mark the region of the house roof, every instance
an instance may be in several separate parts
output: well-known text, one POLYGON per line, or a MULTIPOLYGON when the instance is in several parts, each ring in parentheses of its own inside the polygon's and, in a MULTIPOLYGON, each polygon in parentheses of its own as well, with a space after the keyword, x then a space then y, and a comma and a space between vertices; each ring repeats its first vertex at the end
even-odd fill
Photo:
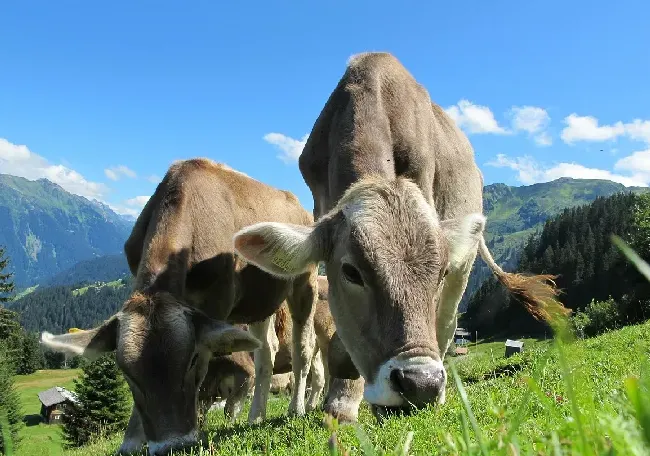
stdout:
POLYGON ((47 407, 67 401, 76 402, 76 398, 74 394, 66 389, 58 386, 55 386, 49 389, 38 393, 39 399, 43 405, 47 407))
POLYGON ((523 346, 523 341, 519 341, 507 339, 506 344, 504 345, 517 348, 522 348, 523 346))

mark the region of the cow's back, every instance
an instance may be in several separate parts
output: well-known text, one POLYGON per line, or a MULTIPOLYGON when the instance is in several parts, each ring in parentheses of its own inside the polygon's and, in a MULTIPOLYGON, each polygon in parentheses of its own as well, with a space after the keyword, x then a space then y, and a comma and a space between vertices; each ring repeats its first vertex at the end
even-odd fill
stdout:
POLYGON ((314 214, 316 219, 333 208, 348 187, 361 178, 371 174, 393 179, 398 176, 410 178, 417 183, 426 198, 443 218, 482 209, 482 178, 474 160, 473 150, 468 140, 444 111, 431 100, 426 89, 420 85, 396 58, 386 53, 364 53, 352 58, 346 70, 315 123, 299 160, 300 170, 314 197, 314 214))
POLYGON ((142 212, 125 247, 128 261, 136 275, 136 288, 144 288, 151 285, 157 275, 166 274, 165 280, 158 280, 160 287, 171 287, 174 294, 182 294, 190 305, 200 308, 213 318, 233 321, 237 323, 250 323, 265 318, 276 310, 250 306, 237 312, 242 318, 228 318, 234 309, 233 305, 244 295, 247 288, 255 287, 260 293, 270 295, 286 293, 287 280, 277 279, 255 267, 242 262, 234 255, 232 239, 235 233, 246 226, 263 221, 271 221, 307 225, 313 218, 301 205, 293 194, 264 184, 226 166, 207 159, 198 158, 173 163, 142 212))

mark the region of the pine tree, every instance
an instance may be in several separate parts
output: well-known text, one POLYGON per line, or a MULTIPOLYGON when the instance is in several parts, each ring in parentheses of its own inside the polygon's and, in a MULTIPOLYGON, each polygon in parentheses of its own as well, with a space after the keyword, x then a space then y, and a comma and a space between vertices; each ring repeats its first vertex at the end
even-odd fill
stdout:
POLYGON ((9 263, 9 259, 5 255, 5 248, 0 247, 0 303, 9 301, 14 290, 14 284, 12 280, 13 273, 6 272, 6 267, 7 269, 9 263))
POLYGON ((23 330, 19 322, 19 318, 17 313, 0 306, 0 341, 5 342, 5 348, 7 352, 8 362, 12 365, 15 370, 18 365, 22 349, 23 330))
POLYGON ((21 354, 17 369, 17 374, 25 375, 33 373, 43 367, 43 357, 39 343, 39 337, 37 333, 25 333, 22 340, 22 354, 21 354))
POLYGON ((109 434, 123 430, 127 425, 131 410, 129 399, 129 391, 121 372, 116 364, 114 354, 107 354, 94 361, 83 366, 80 378, 74 381, 76 394, 78 402, 68 407, 62 418, 64 438, 68 447, 78 447, 89 443, 92 439, 101 434, 109 434))
POLYGON ((5 444, 10 442, 5 442, 5 436, 11 438, 11 447, 14 449, 19 442, 19 432, 22 426, 22 413, 18 394, 14 387, 13 379, 14 371, 13 361, 9 352, 4 342, 0 339, 0 454, 5 454, 5 444))

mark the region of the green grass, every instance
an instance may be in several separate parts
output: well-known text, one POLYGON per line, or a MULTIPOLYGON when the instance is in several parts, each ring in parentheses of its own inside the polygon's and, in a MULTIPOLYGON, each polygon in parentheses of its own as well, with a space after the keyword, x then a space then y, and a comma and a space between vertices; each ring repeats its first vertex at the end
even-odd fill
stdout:
POLYGON ((16 301, 30 294, 36 290, 39 286, 40 285, 36 285, 25 289, 16 294, 12 299, 12 300, 16 301))
POLYGON ((55 456, 64 455, 59 425, 49 425, 42 423, 34 424, 38 420, 34 415, 39 415, 41 406, 37 393, 55 386, 61 386, 69 389, 73 389, 73 379, 78 376, 80 370, 74 369, 65 370, 40 370, 33 374, 15 376, 15 382, 16 388, 19 394, 23 413, 28 419, 28 424, 21 429, 21 441, 14 452, 14 456, 55 456))
MULTIPOLYGON (((342 426, 335 432, 340 445, 352 454, 373 454, 374 449, 392 450, 401 446, 411 431, 410 454, 534 454, 549 455, 570 454, 589 455, 593 454, 632 455, 650 454, 650 436, 645 440, 634 414, 634 389, 641 377, 642 365, 650 358, 650 321, 591 339, 562 344, 550 341, 526 341, 523 353, 505 359, 502 341, 470 346, 470 356, 451 358, 448 364, 449 379, 447 401, 444 406, 427 408, 410 417, 393 417, 380 425, 374 421, 366 404, 362 404, 360 415, 361 438, 369 449, 363 453, 357 432, 353 426, 342 426), (458 371, 457 383, 452 371, 458 371)), ((298 455, 329 455, 332 431, 323 425, 323 413, 314 412, 302 418, 285 418, 288 397, 278 396, 270 401, 267 422, 252 427, 245 423, 246 408, 235 425, 226 424, 220 411, 209 414, 205 428, 211 443, 195 454, 212 455, 257 454, 298 455)), ((121 437, 115 436, 82 449, 65 453, 70 456, 111 454, 119 445, 121 437)), ((646 387, 646 393, 637 394, 640 412, 650 397, 646 387)))
POLYGON ((105 283, 100 282, 95 284, 89 285, 76 289, 72 291, 73 296, 77 296, 85 294, 89 289, 93 288, 98 290, 105 287, 120 288, 124 286, 122 279, 119 279, 114 281, 105 283))

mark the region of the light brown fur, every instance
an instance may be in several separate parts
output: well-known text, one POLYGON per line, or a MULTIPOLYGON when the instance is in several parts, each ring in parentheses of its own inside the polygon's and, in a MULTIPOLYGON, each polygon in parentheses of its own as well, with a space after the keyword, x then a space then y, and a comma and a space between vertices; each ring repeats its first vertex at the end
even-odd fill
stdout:
POLYGON ((86 353, 86 346, 77 345, 99 336, 113 338, 101 343, 106 350, 117 349, 117 359, 134 396, 135 406, 121 451, 125 453, 138 450, 146 438, 152 452, 164 452, 173 447, 191 444, 195 439, 198 388, 208 368, 210 356, 257 349, 255 367, 255 394, 249 420, 254 421, 264 418, 275 349, 264 330, 285 298, 294 322, 292 349, 295 353, 294 374, 300 387, 294 391, 289 412, 304 414, 305 383, 314 349, 313 318, 316 295, 316 267, 309 267, 292 279, 274 277, 237 257, 233 249, 233 236, 239 229, 256 222, 282 222, 304 227, 312 222, 312 217, 291 193, 273 188, 207 159, 200 158, 177 162, 172 165, 139 216, 125 245, 126 258, 134 277, 134 294, 119 313, 103 326, 87 333, 44 337, 50 345, 86 353), (250 332, 221 322, 250 324, 250 332))
MULTIPOLYGON (((564 312, 556 299, 557 291, 547 276, 528 277, 503 272, 494 262, 483 240, 482 192, 483 181, 469 140, 397 59, 388 53, 363 53, 351 59, 344 74, 319 115, 299 159, 300 170, 313 195, 315 224, 311 230, 260 223, 242 230, 235 239, 240 253, 263 269, 278 276, 289 277, 301 272, 308 265, 324 260, 329 284, 329 302, 339 339, 348 355, 329 356, 330 361, 346 367, 329 366, 346 380, 364 381, 364 397, 376 407, 415 407, 445 400, 446 373, 442 363, 456 327, 457 308, 478 251, 504 285, 517 295, 534 314, 547 318, 553 311, 564 312), (282 264, 272 260, 281 256, 282 264)), ((338 407, 347 416, 358 407, 348 395, 327 411, 336 414, 338 407)))

